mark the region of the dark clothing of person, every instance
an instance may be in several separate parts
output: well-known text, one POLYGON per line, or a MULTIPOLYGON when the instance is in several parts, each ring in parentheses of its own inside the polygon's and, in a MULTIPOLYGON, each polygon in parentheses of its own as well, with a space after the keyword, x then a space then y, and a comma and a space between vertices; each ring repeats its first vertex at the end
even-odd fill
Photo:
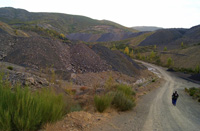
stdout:
POLYGON ((172 99, 172 103, 175 107, 177 99, 172 99))
POLYGON ((175 107, 176 106, 176 102, 179 96, 177 92, 175 92, 174 94, 173 92, 172 99, 172 103, 175 107))

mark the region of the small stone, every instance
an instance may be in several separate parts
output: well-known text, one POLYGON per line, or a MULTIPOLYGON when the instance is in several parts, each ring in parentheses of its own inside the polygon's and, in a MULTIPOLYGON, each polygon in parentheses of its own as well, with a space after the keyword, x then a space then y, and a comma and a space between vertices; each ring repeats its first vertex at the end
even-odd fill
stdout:
POLYGON ((35 82, 34 78, 32 77, 28 77, 26 80, 30 82, 30 84, 34 84, 35 82))

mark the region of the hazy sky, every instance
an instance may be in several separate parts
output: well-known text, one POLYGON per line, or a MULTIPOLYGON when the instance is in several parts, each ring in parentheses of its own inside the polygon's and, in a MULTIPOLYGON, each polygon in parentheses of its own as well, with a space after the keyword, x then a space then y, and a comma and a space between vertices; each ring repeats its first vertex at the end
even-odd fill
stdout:
POLYGON ((0 7, 8 7, 20 8, 25 9, 31 12, 54 12, 70 14, 83 15, 92 18, 100 20, 104 19, 112 21, 128 27, 137 26, 157 26, 167 28, 179 27, 188 28, 192 27, 192 26, 200 24, 200 0, 0 0, 0 7))

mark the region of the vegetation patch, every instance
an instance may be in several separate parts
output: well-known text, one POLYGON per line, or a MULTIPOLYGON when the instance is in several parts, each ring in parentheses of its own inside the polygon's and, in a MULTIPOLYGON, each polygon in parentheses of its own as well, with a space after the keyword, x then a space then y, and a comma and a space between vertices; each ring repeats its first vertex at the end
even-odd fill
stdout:
POLYGON ((134 92, 130 86, 123 84, 119 84, 121 85, 117 85, 110 87, 112 88, 107 88, 110 90, 107 90, 107 94, 105 94, 100 96, 96 95, 94 98, 94 101, 96 109, 100 112, 102 112, 111 106, 115 108, 120 111, 124 111, 131 110, 135 105, 135 97, 136 93, 134 92))
POLYGON ((193 97, 193 98, 198 100, 199 103, 200 101, 200 88, 197 88, 193 87, 191 88, 187 89, 189 88, 185 88, 185 90, 189 95, 193 97))
POLYGON ((63 117, 66 112, 65 111, 65 104, 63 100, 63 96, 61 95, 56 95, 52 90, 48 90, 46 89, 39 92, 37 91, 33 93, 27 88, 29 87, 24 88, 24 89, 18 85, 19 86, 12 87, 10 83, 7 81, 3 80, 3 78, 1 75, 0 80, 0 130, 12 131, 17 130, 37 130, 47 123, 51 123, 56 121, 63 117))
POLYGON ((135 100, 134 95, 135 97, 135 93, 130 86, 122 84, 121 85, 117 85, 116 88, 116 92, 115 90, 114 97, 112 103, 115 108, 121 111, 126 111, 132 109, 135 105, 135 100))
POLYGON ((132 89, 130 86, 123 84, 119 85, 116 86, 118 92, 119 91, 123 93, 127 96, 135 96, 136 94, 132 89))
POLYGON ((116 108, 121 111, 126 111, 132 109, 134 106, 134 101, 132 100, 128 97, 122 92, 118 91, 119 92, 116 92, 114 97, 112 103, 114 106, 116 108))
POLYGON ((31 31, 35 32, 44 36, 49 36, 60 39, 61 40, 64 42, 68 42, 69 41, 64 34, 60 33, 57 32, 57 31, 50 29, 46 29, 42 27, 38 26, 22 25, 24 26, 20 26, 19 29, 30 31, 31 31))
POLYGON ((13 67, 12 66, 8 66, 7 69, 12 70, 13 70, 13 67))
POLYGON ((94 97, 94 101, 96 109, 100 112, 101 112, 105 111, 109 106, 110 108, 111 103, 113 98, 108 94, 100 96, 95 95, 97 96, 94 97))

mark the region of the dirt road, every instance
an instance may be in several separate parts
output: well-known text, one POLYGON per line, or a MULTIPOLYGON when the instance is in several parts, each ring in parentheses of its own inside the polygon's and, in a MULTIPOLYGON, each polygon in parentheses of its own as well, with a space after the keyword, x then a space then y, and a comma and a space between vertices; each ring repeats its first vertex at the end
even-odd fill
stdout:
POLYGON ((97 130, 110 131, 114 130, 127 131, 200 131, 200 104, 194 100, 184 92, 184 87, 200 87, 200 85, 176 77, 171 73, 166 71, 163 68, 148 64, 144 64, 148 67, 155 68, 165 80, 165 83, 159 88, 158 88, 144 96, 141 100, 138 101, 138 104, 134 110, 129 112, 123 113, 115 117, 110 121, 105 124, 99 126, 91 130, 97 130), (179 94, 179 98, 177 101, 177 105, 173 106, 171 103, 171 94, 176 90, 179 94))

